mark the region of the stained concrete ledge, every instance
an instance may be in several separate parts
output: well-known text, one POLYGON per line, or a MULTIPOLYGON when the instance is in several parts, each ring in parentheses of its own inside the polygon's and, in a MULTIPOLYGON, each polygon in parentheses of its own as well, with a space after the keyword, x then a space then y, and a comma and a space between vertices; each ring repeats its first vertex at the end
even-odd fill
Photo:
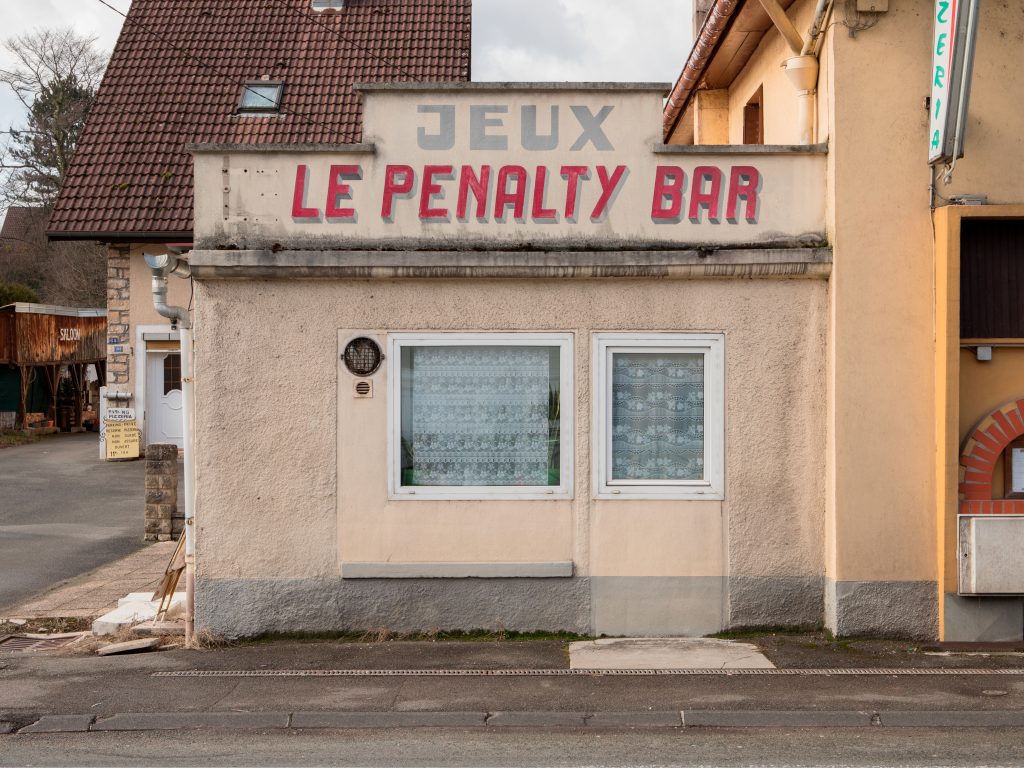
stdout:
POLYGON ((548 562, 492 563, 446 563, 434 562, 412 563, 384 562, 342 562, 341 567, 342 579, 396 578, 400 579, 419 578, 568 578, 573 576, 573 561, 552 561, 548 562))
POLYGON ((809 235, 800 242, 780 244, 776 247, 638 250, 629 243, 620 243, 618 250, 567 250, 529 251, 502 250, 493 243, 478 244, 482 251, 437 249, 438 243, 424 243, 419 251, 415 242, 375 243, 376 250, 359 249, 357 244, 349 240, 344 250, 330 240, 291 244, 293 249, 281 250, 269 242, 265 247, 251 238, 247 248, 228 250, 204 248, 202 242, 190 255, 191 274, 200 279, 243 279, 298 278, 306 279, 483 278, 663 278, 667 279, 798 278, 827 279, 831 273, 832 249, 809 244, 822 241, 821 235, 809 235))

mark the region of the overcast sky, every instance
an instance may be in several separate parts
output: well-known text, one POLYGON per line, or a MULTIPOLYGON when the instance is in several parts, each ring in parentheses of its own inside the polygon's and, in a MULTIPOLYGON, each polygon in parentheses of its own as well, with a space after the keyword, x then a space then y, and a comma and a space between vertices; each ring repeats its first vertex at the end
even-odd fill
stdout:
MULTIPOLYGON (((675 81, 691 43, 691 0, 473 0, 473 80, 554 81, 577 80, 606 81, 675 81)), ((97 36, 99 46, 108 52, 114 46, 123 18, 95 0, 1 0, 3 24, 0 32, 4 39, 42 27, 69 25, 80 33, 97 36)), ((0 93, 0 130, 25 124, 22 107, 7 90, 0 93)), ((127 11, 131 0, 106 0, 121 11, 127 11)), ((0 68, 11 65, 11 55, 0 49, 0 68)))

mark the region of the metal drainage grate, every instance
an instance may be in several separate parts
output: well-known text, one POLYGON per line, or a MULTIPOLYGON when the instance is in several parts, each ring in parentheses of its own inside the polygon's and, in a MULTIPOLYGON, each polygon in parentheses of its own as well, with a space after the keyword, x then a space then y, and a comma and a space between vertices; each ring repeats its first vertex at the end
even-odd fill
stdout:
POLYGON ((631 670, 601 669, 415 669, 393 670, 359 669, 293 670, 201 670, 167 671, 151 673, 157 677, 410 677, 416 676, 437 677, 520 677, 543 676, 917 676, 1024 675, 1024 668, 993 669, 989 668, 816 668, 800 669, 714 669, 635 669, 631 670))
POLYGON ((67 646, 81 639, 84 635, 80 633, 69 634, 50 637, 45 637, 26 635, 14 635, 0 636, 0 651, 33 651, 52 650, 67 646))

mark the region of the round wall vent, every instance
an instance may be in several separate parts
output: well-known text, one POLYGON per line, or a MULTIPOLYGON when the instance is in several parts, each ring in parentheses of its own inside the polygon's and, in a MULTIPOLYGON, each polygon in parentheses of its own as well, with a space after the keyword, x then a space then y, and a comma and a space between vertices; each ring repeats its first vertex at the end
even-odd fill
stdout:
POLYGON ((366 396, 370 394, 372 390, 370 382, 366 381, 358 381, 355 386, 355 393, 361 396, 366 396))
POLYGON ((348 370, 353 374, 359 376, 368 376, 377 370, 383 358, 379 345, 371 339, 366 337, 359 337, 349 341, 344 350, 343 359, 348 370))

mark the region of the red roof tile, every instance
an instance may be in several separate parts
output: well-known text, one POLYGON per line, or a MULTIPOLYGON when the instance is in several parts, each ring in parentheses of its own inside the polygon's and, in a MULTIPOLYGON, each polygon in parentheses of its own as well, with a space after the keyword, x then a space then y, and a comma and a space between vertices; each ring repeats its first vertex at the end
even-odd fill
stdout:
POLYGON ((397 81, 453 82, 470 79, 471 0, 348 0, 341 12, 315 13, 307 0, 133 0, 50 222, 50 234, 56 237, 91 235, 94 239, 188 236, 192 229, 192 162, 184 147, 190 143, 358 142, 361 138, 361 100, 351 87, 354 82, 397 81), (269 117, 236 113, 244 82, 265 76, 285 82, 280 114, 269 117))

